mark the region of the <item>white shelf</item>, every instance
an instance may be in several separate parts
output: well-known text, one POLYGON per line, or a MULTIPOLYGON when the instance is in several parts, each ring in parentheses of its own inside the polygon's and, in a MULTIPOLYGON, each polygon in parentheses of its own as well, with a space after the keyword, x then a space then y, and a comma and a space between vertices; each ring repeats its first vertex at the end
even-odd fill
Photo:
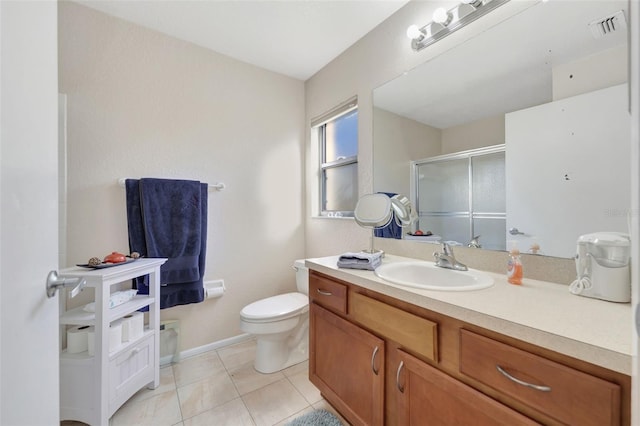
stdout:
POLYGON ((146 275, 155 267, 159 267, 166 262, 166 259, 160 258, 142 258, 132 262, 112 267, 97 269, 91 269, 83 267, 75 267, 64 269, 59 274, 72 277, 85 277, 88 287, 93 287, 116 284, 127 280, 146 275))
MULTIPOLYGON (((138 310, 155 302, 155 299, 146 295, 136 295, 129 301, 115 307, 107 310, 107 321, 111 322, 130 313, 138 310)), ((60 324, 67 325, 95 325, 95 313, 85 311, 83 306, 69 310, 63 313, 60 318, 60 324)))
POLYGON ((61 363, 81 363, 86 364, 93 363, 95 356, 89 356, 87 351, 82 352, 78 353, 68 353, 66 349, 60 353, 60 359, 61 363))
MULTIPOLYGON (((109 360, 111 360, 146 338, 155 332, 149 329, 150 328, 146 327, 143 333, 138 339, 132 341, 124 342, 113 351, 109 352, 109 360)), ((77 353, 68 353, 66 349, 60 353, 60 359, 68 362, 85 361, 93 361, 94 356, 89 355, 88 351, 85 351, 77 353)))
POLYGON ((108 321, 111 322, 128 314, 136 311, 155 302, 155 299, 146 295, 135 295, 131 300, 113 308, 109 309, 108 321))
POLYGON ((95 312, 90 312, 84 311, 83 306, 64 312, 61 316, 59 321, 61 325, 94 325, 95 321, 95 312))
POLYGON ((148 306, 148 322, 141 337, 133 341, 125 342, 113 350, 104 347, 92 356, 86 351, 79 353, 69 353, 65 350, 60 351, 60 420, 73 420, 95 425, 108 425, 110 416, 125 402, 142 387, 156 388, 159 384, 159 338, 160 316, 159 311, 160 267, 167 259, 140 259, 123 265, 94 270, 76 267, 61 271, 65 276, 85 277, 88 287, 95 288, 95 304, 102 307, 96 312, 86 312, 82 306, 69 310, 65 309, 67 289, 60 299, 60 322, 61 338, 67 325, 92 325, 95 329, 95 342, 109 342, 109 323, 148 306), (113 308, 109 308, 109 296, 113 290, 113 286, 143 275, 149 275, 149 295, 136 295, 130 300, 113 308))

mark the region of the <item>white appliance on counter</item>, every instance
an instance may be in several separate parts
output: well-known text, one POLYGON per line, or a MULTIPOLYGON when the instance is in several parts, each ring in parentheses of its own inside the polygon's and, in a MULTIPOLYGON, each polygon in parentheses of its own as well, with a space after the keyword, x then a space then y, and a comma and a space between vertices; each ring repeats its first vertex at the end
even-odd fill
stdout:
POLYGON ((629 234, 614 232, 598 232, 580 236, 577 241, 577 249, 576 262, 577 278, 570 286, 571 293, 583 296, 601 299, 614 302, 631 302, 631 296, 630 251, 631 247, 629 234))

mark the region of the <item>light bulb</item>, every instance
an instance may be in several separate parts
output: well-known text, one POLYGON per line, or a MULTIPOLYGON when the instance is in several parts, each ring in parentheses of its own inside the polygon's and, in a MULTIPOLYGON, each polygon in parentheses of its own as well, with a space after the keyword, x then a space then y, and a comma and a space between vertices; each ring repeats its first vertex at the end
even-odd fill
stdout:
POLYGON ((425 34, 419 29, 417 25, 412 25, 407 28, 407 29, 406 33, 407 37, 413 40, 422 38, 425 34))
POLYGON ((451 18, 449 13, 448 13, 446 9, 442 8, 439 8, 434 11, 433 16, 433 21, 440 24, 446 25, 450 19, 451 18))

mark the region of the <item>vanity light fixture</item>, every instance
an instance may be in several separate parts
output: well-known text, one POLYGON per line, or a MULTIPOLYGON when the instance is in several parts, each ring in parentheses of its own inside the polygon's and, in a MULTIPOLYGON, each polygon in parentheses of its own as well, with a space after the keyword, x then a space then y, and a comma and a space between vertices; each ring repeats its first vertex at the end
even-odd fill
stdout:
POLYGON ((432 22, 421 28, 416 25, 411 25, 407 30, 407 36, 411 39, 417 43, 423 42, 424 40, 433 39, 435 35, 446 29, 445 26, 436 22, 432 22))
POLYGON ((435 10, 433 16, 433 21, 420 28, 416 25, 411 25, 407 30, 407 37, 411 39, 411 45, 414 50, 419 51, 426 47, 450 34, 509 1, 510 0, 462 0, 462 3, 448 10, 441 8, 435 10))
POLYGON ((452 21, 453 17, 452 13, 448 11, 444 8, 440 7, 435 10, 432 17, 433 21, 437 23, 444 25, 442 26, 447 26, 452 21))
POLYGON ((417 40, 422 41, 420 40, 424 39, 425 35, 424 31, 420 29, 419 28, 418 26, 414 24, 415 25, 410 25, 407 29, 406 33, 407 37, 413 40, 417 40))

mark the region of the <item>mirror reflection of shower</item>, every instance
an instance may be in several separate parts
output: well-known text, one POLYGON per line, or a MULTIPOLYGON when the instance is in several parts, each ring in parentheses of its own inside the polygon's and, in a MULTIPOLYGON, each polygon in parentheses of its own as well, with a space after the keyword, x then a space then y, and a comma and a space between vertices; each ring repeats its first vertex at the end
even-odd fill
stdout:
POLYGON ((506 188, 505 165, 505 144, 493 146, 413 161, 411 167, 413 183, 412 198, 418 212, 419 229, 431 236, 423 241, 445 242, 452 246, 460 245, 478 248, 482 247, 494 250, 506 250, 506 188))

